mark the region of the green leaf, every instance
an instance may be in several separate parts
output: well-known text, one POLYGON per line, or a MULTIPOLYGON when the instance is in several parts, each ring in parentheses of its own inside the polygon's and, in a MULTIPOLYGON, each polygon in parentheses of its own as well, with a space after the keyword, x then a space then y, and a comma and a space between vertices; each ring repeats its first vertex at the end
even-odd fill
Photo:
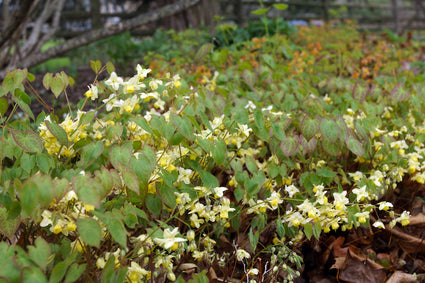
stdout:
POLYGON ((55 265, 52 271, 50 276, 49 283, 56 283, 61 282, 68 268, 68 262, 64 261, 62 261, 55 265))
POLYGON ((86 175, 76 174, 72 179, 72 187, 76 192, 80 200, 88 204, 94 205, 95 207, 99 207, 101 197, 100 192, 100 188, 103 192, 103 189, 100 184, 95 181, 86 175))
POLYGON ((98 157, 103 153, 104 147, 103 142, 97 141, 99 142, 92 142, 83 147, 81 153, 80 165, 79 165, 83 170, 91 164, 96 161, 98 157))
POLYGON ((123 131, 123 127, 119 124, 118 123, 112 126, 108 126, 106 129, 106 136, 110 141, 115 140, 121 138, 123 131))
POLYGON ((33 75, 33 74, 28 72, 27 75, 27 79, 29 82, 33 82, 35 79, 35 75, 33 75))
POLYGON ((304 226, 304 233, 308 239, 309 240, 310 240, 313 232, 312 229, 313 231, 313 225, 310 223, 306 223, 304 226))
POLYGON ((331 178, 335 177, 337 173, 333 171, 326 167, 327 168, 319 168, 316 170, 316 174, 321 177, 330 178, 331 178))
POLYGON ((131 190, 137 194, 139 194, 140 193, 139 188, 139 182, 137 177, 136 174, 126 167, 123 167, 126 169, 122 171, 122 175, 125 185, 131 190))
POLYGON ((34 114, 32 112, 29 106, 22 100, 18 97, 14 95, 13 94, 12 99, 20 108, 25 113, 31 118, 34 120, 35 120, 34 114))
POLYGON ((399 101, 403 101, 407 100, 410 96, 410 94, 408 90, 406 88, 403 83, 399 83, 393 88, 391 92, 391 96, 394 100, 399 101))
POLYGON ((318 117, 314 118, 312 118, 307 115, 304 119, 301 125, 301 130, 302 134, 306 139, 308 141, 315 136, 315 135, 319 130, 320 123, 319 122, 318 117))
POLYGON ((259 233, 257 230, 254 235, 251 227, 248 234, 249 239, 250 243, 251 250, 255 255, 255 251, 259 240, 259 233))
POLYGON ((47 280, 45 276, 41 270, 37 268, 33 267, 29 267, 22 270, 22 282, 41 283, 47 283, 47 280))
POLYGON ((95 115, 95 111, 89 111, 82 115, 82 116, 80 120, 79 126, 82 126, 88 124, 94 119, 95 115))
POLYGON ((27 69, 16 69, 13 71, 14 77, 14 84, 15 88, 18 88, 23 82, 26 79, 27 75, 27 69))
POLYGON ((43 153, 39 153, 36 155, 36 159, 37 165, 41 170, 43 172, 47 174, 48 172, 49 174, 49 170, 54 167, 54 162, 51 156, 47 154, 43 153))
POLYGON ((215 144, 211 145, 211 152, 215 162, 217 165, 221 165, 224 161, 226 157, 226 151, 227 147, 225 142, 220 138, 219 138, 213 142, 215 144))
POLYGON ((0 207, 0 233, 4 235, 10 239, 11 240, 15 235, 15 233, 19 226, 21 222, 21 218, 19 217, 13 219, 9 219, 9 213, 7 209, 3 207, 0 207))
POLYGON ((276 221, 276 230, 278 234, 281 238, 284 238, 285 236, 285 232, 284 225, 282 223, 282 219, 279 217, 276 221))
POLYGON ((64 91, 66 85, 65 84, 61 77, 57 74, 56 74, 54 78, 51 79, 51 81, 50 86, 51 90, 56 98, 64 91))
POLYGON ((145 204, 148 210, 149 211, 153 213, 154 215, 158 217, 160 215, 162 208, 162 202, 160 198, 156 195, 151 194, 147 194, 146 200, 145 204))
POLYGON ((274 57, 268 54, 263 54, 262 56, 263 60, 267 63, 266 64, 270 66, 270 68, 274 70, 276 67, 276 63, 274 57))
POLYGON ((296 153, 298 146, 298 141, 296 137, 286 137, 285 140, 280 143, 280 147, 282 151, 287 157, 291 156, 296 153))
POLYGON ((31 154, 23 153, 20 160, 22 169, 28 173, 32 172, 31 171, 35 166, 35 159, 36 159, 34 155, 29 155, 31 154))
POLYGON ((33 152, 40 153, 43 151, 44 145, 43 147, 43 142, 39 136, 38 135, 38 134, 30 130, 27 130, 24 132, 14 129, 10 129, 13 139, 17 145, 25 151, 28 152, 33 152))
POLYGON ((115 168, 119 168, 119 163, 123 164, 124 166, 128 166, 131 158, 131 151, 129 148, 121 146, 115 146, 111 148, 110 153, 110 159, 112 164, 115 168))
POLYGON ((77 221, 77 226, 78 232, 83 242, 88 245, 98 247, 101 241, 102 237, 102 233, 101 228, 98 222, 92 218, 87 217, 85 218, 79 218, 77 221))
POLYGON ((279 3, 280 4, 273 4, 273 7, 281 11, 285 10, 289 7, 288 6, 287 4, 283 4, 279 3))
POLYGON ((203 170, 199 170, 198 172, 203 183, 207 188, 214 188, 219 187, 219 183, 216 177, 207 171, 203 170))
POLYGON ((351 151, 358 156, 362 156, 363 154, 363 147, 361 143, 356 139, 351 137, 349 137, 346 141, 347 148, 351 151))
POLYGON ((258 172, 258 169, 257 164, 252 156, 246 156, 245 160, 245 164, 248 170, 253 174, 258 172))
POLYGON ((242 73, 242 77, 245 83, 252 88, 253 88, 257 81, 257 75, 255 73, 248 69, 245 69, 242 73))
POLYGON ((28 246, 28 253, 30 258, 43 270, 45 270, 48 263, 51 252, 49 244, 43 239, 44 238, 38 237, 35 242, 35 246, 28 246))
POLYGON ((14 94, 14 96, 22 100, 22 101, 28 105, 32 104, 31 103, 31 99, 25 92, 18 88, 16 88, 14 94))
POLYGON ((84 271, 86 267, 86 264, 84 264, 78 265, 77 263, 73 263, 70 267, 68 271, 64 283, 73 282, 79 279, 84 271))
POLYGON ((151 128, 144 117, 141 116, 137 117, 133 117, 129 120, 134 122, 143 129, 148 132, 152 135, 154 135, 154 134, 151 128))
POLYGON ((205 43, 199 48, 194 58, 195 61, 199 61, 203 58, 209 53, 212 51, 213 45, 210 43, 205 43))
POLYGON ((255 15, 263 15, 267 13, 269 11, 270 7, 266 8, 262 8, 252 11, 251 13, 255 15))
POLYGON ((123 218, 119 211, 114 212, 114 209, 113 212, 108 212, 103 215, 105 216, 101 218, 108 230, 114 240, 123 247, 127 247, 127 230, 126 230, 123 222, 123 218))
POLYGON ((55 188, 52 180, 50 176, 51 175, 46 175, 36 174, 38 175, 34 175, 28 180, 35 184, 38 192, 38 200, 41 206, 43 207, 47 207, 50 205, 54 198, 56 189, 55 188))
POLYGON ((314 226, 311 228, 313 228, 312 230, 314 237, 318 240, 319 240, 321 232, 321 226, 320 222, 316 222, 314 226))
POLYGON ((102 66, 102 63, 98 60, 95 61, 91 60, 90 62, 90 66, 93 71, 97 74, 100 70, 102 66))
POLYGON ((177 114, 172 113, 170 119, 179 132, 187 139, 190 141, 192 141, 194 137, 193 134, 193 130, 192 123, 189 118, 185 117, 181 117, 176 115, 177 114))
POLYGON ((9 92, 13 93, 12 92, 15 88, 14 77, 12 73, 13 72, 8 72, 5 77, 2 83, 2 86, 4 90, 4 93, 1 95, 4 95, 8 93, 9 92))
POLYGON ((53 76, 52 73, 46 73, 43 78, 43 86, 47 89, 49 89, 52 81, 53 76))
POLYGON ((327 118, 323 118, 320 123, 320 130, 324 139, 325 139, 331 143, 333 143, 336 141, 340 134, 339 129, 337 124, 334 120, 327 118))
POLYGON ((51 122, 47 120, 45 120, 45 124, 48 129, 54 137, 58 140, 61 145, 68 146, 69 143, 68 136, 65 130, 60 126, 54 122, 51 122))
POLYGON ((324 140, 323 139, 322 144, 323 149, 331 155, 336 156, 340 154, 341 152, 341 145, 339 141, 334 141, 336 142, 332 143, 326 140, 324 140))
POLYGON ((9 106, 8 104, 8 100, 6 98, 2 97, 0 99, 0 116, 4 116, 9 106))
POLYGON ((108 61, 106 65, 107 71, 109 74, 110 74, 116 70, 115 67, 112 62, 108 61))

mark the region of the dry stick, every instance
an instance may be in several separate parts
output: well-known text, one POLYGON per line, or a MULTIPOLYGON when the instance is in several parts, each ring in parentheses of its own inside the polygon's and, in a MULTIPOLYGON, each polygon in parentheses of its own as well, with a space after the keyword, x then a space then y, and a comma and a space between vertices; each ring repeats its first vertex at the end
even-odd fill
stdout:
POLYGON ((49 106, 41 97, 33 87, 31 83, 27 80, 29 79, 25 79, 24 83, 24 87, 36 98, 36 100, 48 110, 51 112, 53 111, 52 107, 49 106))

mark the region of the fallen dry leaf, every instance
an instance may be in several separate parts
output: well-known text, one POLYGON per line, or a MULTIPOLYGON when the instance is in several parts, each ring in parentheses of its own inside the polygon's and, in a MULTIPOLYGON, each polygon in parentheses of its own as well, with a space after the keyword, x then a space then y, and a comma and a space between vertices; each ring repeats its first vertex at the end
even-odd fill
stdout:
POLYGON ((387 283, 413 283, 417 282, 417 279, 412 274, 408 274, 400 271, 395 271, 391 276, 386 282, 387 283))
POLYGON ((344 269, 340 270, 339 276, 338 278, 345 281, 349 282, 362 283, 384 282, 386 278, 386 273, 382 270, 373 269, 369 263, 358 260, 358 258, 352 256, 351 248, 347 255, 346 260, 346 264, 344 269))

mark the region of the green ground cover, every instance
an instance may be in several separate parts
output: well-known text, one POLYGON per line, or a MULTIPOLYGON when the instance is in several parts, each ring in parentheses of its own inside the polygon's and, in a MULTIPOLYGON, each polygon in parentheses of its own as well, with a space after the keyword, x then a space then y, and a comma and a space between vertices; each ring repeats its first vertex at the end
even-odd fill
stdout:
MULTIPOLYGON (((173 35, 168 49, 146 54, 131 76, 120 76, 119 68, 93 60, 90 65, 97 77, 103 75, 107 78, 93 81, 81 102, 70 106, 64 118, 46 110, 35 118, 28 104, 38 95, 31 90, 33 75, 24 70, 9 72, 0 89, 1 139, 0 220, 0 280, 41 282, 104 281, 111 282, 184 281, 203 282, 234 279, 251 282, 313 280, 308 253, 326 254, 320 247, 324 243, 330 250, 319 267, 332 270, 320 276, 348 281, 347 262, 358 269, 369 268, 362 273, 383 280, 398 271, 418 272, 411 260, 389 253, 390 246, 344 244, 339 235, 360 242, 362 233, 370 236, 391 234, 416 238, 411 226, 419 223, 425 165, 423 159, 425 148, 423 68, 423 50, 418 42, 391 39, 389 34, 361 36, 351 25, 338 28, 319 27, 261 34, 237 40, 241 33, 236 27, 223 26, 223 45, 207 40, 204 32, 191 30, 173 35)), ((55 97, 64 96, 71 81, 65 73, 47 73, 42 84, 55 97)), ((38 96, 45 109, 52 108, 38 96)), ((133 54, 121 54, 126 62, 133 54)), ((408 244, 402 251, 409 253, 408 244)))

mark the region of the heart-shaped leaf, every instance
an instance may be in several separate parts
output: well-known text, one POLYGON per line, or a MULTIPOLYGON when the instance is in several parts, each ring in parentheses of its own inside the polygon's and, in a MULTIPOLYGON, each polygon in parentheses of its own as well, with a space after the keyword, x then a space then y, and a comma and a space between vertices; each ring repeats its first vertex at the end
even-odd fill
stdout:
POLYGON ((2 207, 0 207, 0 233, 6 236, 10 239, 12 239, 21 222, 21 218, 19 217, 12 219, 8 219, 8 212, 6 208, 2 207))
POLYGON ((14 129, 10 129, 13 138, 17 145, 25 151, 28 152, 33 152, 40 153, 43 151, 44 145, 43 147, 43 142, 39 136, 38 135, 38 134, 30 130, 27 130, 24 132, 14 129))
POLYGON ((327 118, 323 118, 320 123, 320 130, 324 138, 331 143, 334 143, 337 139, 340 133, 339 134, 339 129, 337 124, 334 120, 327 118))

